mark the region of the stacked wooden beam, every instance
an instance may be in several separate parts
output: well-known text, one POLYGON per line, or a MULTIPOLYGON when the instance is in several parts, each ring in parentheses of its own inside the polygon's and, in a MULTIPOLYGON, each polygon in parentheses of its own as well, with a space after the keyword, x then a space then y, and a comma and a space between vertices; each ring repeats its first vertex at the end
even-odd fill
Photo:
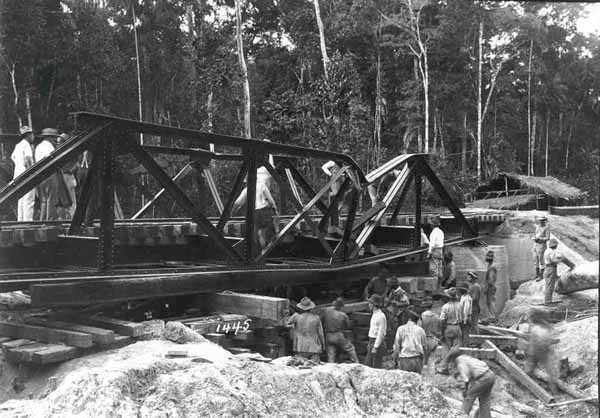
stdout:
POLYGON ((133 337, 140 336, 143 328, 141 324, 101 317, 79 318, 75 321, 67 320, 58 320, 40 317, 26 318, 26 323, 0 322, 0 345, 8 361, 18 363, 31 363, 40 365, 61 362, 105 349, 120 347, 134 342, 133 337))

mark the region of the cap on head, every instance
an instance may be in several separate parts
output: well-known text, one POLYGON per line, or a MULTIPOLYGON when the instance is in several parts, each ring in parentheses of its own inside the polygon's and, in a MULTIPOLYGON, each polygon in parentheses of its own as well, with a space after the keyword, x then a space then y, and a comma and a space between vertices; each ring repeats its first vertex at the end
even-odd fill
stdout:
POLYGON ((380 296, 382 295, 374 294, 368 299, 368 302, 372 304, 377 307, 380 307, 380 309, 383 305, 383 298, 380 296))
POLYGON ((337 309, 342 309, 344 306, 344 302, 343 298, 339 297, 335 299, 333 303, 333 307, 337 309))
POLYGON ((479 279, 477 273, 473 272, 474 271, 469 271, 467 274, 468 279, 473 280, 471 281, 479 279))
POLYGON ((558 241, 554 238, 550 238, 548 241, 548 246, 551 248, 556 248, 558 245, 558 241))
POLYGON ((58 137, 59 135, 58 131, 56 129, 52 128, 44 128, 41 133, 40 136, 45 137, 58 137))
POLYGON ((20 136, 22 137, 27 134, 33 132, 31 128, 28 126, 25 125, 20 128, 20 136))
POLYGON ((301 301, 295 306, 299 309, 303 311, 308 311, 315 308, 316 305, 313 303, 311 299, 307 297, 303 297, 301 301))

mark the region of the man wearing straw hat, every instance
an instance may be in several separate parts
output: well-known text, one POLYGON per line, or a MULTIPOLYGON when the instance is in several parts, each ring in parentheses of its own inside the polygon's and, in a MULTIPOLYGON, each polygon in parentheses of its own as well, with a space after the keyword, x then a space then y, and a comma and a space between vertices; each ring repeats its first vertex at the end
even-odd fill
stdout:
MULTIPOLYGON (((14 174, 13 178, 16 178, 34 164, 34 154, 32 146, 34 139, 33 130, 27 126, 22 126, 20 130, 20 136, 21 140, 17 143, 10 157, 14 163, 14 174)), ((25 194, 18 200, 17 209, 17 221, 33 221, 36 191, 35 188, 25 194)))
POLYGON ((429 241, 428 254, 427 256, 430 260, 430 273, 437 276, 437 288, 439 288, 443 279, 444 272, 443 269, 443 258, 444 238, 444 234, 440 227, 440 219, 439 214, 431 218, 430 222, 433 228, 430 234, 429 241))
POLYGON ((543 277, 545 267, 544 262, 544 253, 547 247, 547 243, 550 238, 550 231, 547 225, 547 217, 544 215, 536 217, 537 226, 536 224, 533 240, 534 242, 534 254, 536 274, 536 279, 540 281, 543 277))
MULTIPOLYGON (((58 188, 59 184, 58 174, 56 173, 48 176, 38 187, 38 191, 40 202, 40 215, 39 220, 43 221, 48 220, 53 220, 57 219, 58 188)), ((42 139, 35 149, 35 159, 36 163, 50 155, 55 149, 54 143, 59 136, 58 131, 52 128, 44 128, 40 135, 42 139)))
POLYGON ((374 294, 368 299, 370 309, 372 313, 368 335, 369 339, 365 364, 370 367, 377 368, 382 368, 382 360, 386 349, 385 338, 387 331, 387 320, 383 311, 384 300, 382 296, 378 294, 374 294))
POLYGON ((358 358, 354 346, 345 336, 343 331, 350 329, 349 319, 346 313, 342 311, 344 304, 343 298, 339 297, 333 302, 333 306, 325 309, 322 314, 321 318, 325 334, 327 357, 329 363, 335 363, 337 353, 342 352, 348 357, 351 362, 358 363, 358 358))
POLYGON ((286 320, 286 325, 292 325, 294 329, 293 336, 293 348, 294 354, 319 363, 320 356, 325 346, 325 341, 323 329, 321 321, 318 315, 312 312, 316 305, 307 297, 305 297, 295 306, 298 311, 286 320))

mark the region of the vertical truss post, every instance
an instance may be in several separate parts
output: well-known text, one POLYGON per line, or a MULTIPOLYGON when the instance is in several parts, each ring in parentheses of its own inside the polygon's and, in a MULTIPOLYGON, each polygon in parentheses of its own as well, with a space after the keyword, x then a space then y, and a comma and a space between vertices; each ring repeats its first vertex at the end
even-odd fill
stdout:
POLYGON ((217 230, 223 231, 226 224, 231 214, 235 201, 240 194, 243 189, 243 182, 248 170, 247 169, 248 165, 247 161, 244 161, 242 166, 239 171, 237 175, 233 185, 226 203, 220 217, 219 221, 217 225, 217 230))
POLYGON ((415 219, 413 241, 413 247, 419 247, 421 240, 421 209, 422 187, 422 178, 420 170, 421 166, 418 162, 415 166, 414 182, 415 186, 415 219))
POLYGON ((333 262, 341 250, 343 260, 345 261, 349 260, 351 252, 349 246, 350 241, 353 230, 353 226, 358 206, 360 194, 359 190, 357 188, 353 188, 351 192, 349 208, 348 214, 346 219, 346 223, 342 239, 335 248, 334 253, 329 263, 333 263, 333 262))
POLYGON ((245 226, 246 226, 245 237, 246 253, 247 261, 253 261, 255 249, 255 226, 254 222, 255 216, 256 194, 257 170, 257 161, 256 154, 251 149, 247 148, 244 152, 246 156, 246 160, 248 169, 247 182, 247 196, 245 226))
POLYGON ((99 153, 102 153, 101 146, 96 146, 93 152, 91 164, 87 174, 82 185, 80 193, 78 197, 75 213, 74 213, 68 233, 70 235, 76 235, 80 233, 86 218, 86 213, 90 205, 89 205, 99 173, 99 166, 100 158, 99 153))
POLYGON ((100 237, 98 249, 98 270, 109 270, 113 267, 114 255, 114 199, 115 195, 114 190, 113 175, 114 171, 113 148, 113 139, 110 137, 103 141, 101 155, 101 169, 100 176, 101 180, 100 199, 100 237))

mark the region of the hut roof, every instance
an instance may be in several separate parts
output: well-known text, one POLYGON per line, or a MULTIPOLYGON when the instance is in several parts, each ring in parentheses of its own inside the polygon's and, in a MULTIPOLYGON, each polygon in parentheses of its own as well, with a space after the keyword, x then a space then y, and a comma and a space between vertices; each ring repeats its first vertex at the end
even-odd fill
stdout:
POLYGON ((512 210, 521 208, 532 202, 535 202, 537 195, 533 194, 522 194, 524 195, 508 196, 476 200, 470 202, 465 205, 469 208, 501 209, 512 210))
POLYGON ((500 173, 497 178, 490 181, 487 186, 483 186, 488 190, 493 189, 493 184, 500 180, 504 183, 504 177, 519 183, 522 188, 529 189, 535 193, 544 194, 555 197, 565 199, 576 199, 582 197, 587 193, 573 186, 563 182, 551 176, 542 177, 532 176, 527 176, 514 173, 500 173))

